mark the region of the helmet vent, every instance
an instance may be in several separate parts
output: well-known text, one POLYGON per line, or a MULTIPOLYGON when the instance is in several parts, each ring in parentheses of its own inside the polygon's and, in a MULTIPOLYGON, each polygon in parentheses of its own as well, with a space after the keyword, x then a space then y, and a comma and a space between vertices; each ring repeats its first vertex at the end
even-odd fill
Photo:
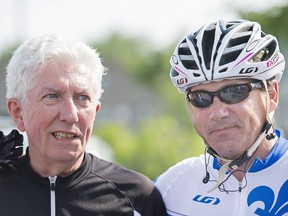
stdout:
POLYGON ((223 73, 227 71, 228 68, 227 67, 220 70, 219 69, 219 73, 223 73))
POLYGON ((173 77, 177 77, 179 74, 173 67, 171 70, 171 76, 173 77))
POLYGON ((210 30, 206 30, 203 35, 202 46, 203 55, 205 66, 208 70, 210 69, 211 59, 213 47, 214 42, 215 38, 215 28, 214 28, 210 30))
POLYGON ((249 41, 251 34, 251 32, 237 32, 239 33, 235 33, 231 38, 228 44, 227 43, 227 47, 233 47, 241 44, 245 44, 249 41))
POLYGON ((244 47, 245 47, 249 40, 251 36, 251 26, 246 26, 235 33, 231 38, 227 44, 219 63, 220 66, 230 63, 233 61, 235 61, 237 58, 241 53, 244 47))
POLYGON ((219 64, 219 66, 221 66, 229 63, 235 61, 241 52, 243 50, 234 50, 236 51, 228 52, 224 53, 221 57, 219 64))
POLYGON ((185 68, 193 70, 197 70, 199 69, 195 60, 193 57, 186 40, 185 38, 182 42, 183 43, 180 43, 178 51, 179 57, 181 61, 185 68))
POLYGON ((264 48, 255 54, 250 60, 250 62, 258 62, 267 61, 272 56, 276 49, 276 47, 277 45, 275 40, 273 40, 270 44, 265 47, 267 48, 264 48))

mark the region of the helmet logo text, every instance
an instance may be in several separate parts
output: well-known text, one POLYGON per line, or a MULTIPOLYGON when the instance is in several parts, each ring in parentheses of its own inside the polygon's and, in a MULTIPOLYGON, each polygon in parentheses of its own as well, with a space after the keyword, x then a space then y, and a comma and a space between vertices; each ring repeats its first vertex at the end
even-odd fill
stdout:
POLYGON ((177 79, 177 83, 178 85, 182 85, 188 82, 187 78, 180 78, 182 79, 177 79))
POLYGON ((279 57, 278 53, 274 55, 271 59, 271 61, 270 59, 267 63, 267 67, 271 67, 272 66, 278 61, 279 57))
POLYGON ((258 67, 251 67, 247 68, 242 68, 239 73, 240 74, 245 74, 254 73, 258 71, 258 67))

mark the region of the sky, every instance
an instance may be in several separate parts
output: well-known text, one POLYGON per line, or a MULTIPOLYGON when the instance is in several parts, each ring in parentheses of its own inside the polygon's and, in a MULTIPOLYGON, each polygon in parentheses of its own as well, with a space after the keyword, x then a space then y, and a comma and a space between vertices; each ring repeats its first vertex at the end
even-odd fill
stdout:
POLYGON ((102 40, 113 32, 118 32, 130 36, 139 36, 147 38, 158 48, 164 47, 179 40, 183 36, 190 31, 195 30, 200 27, 205 23, 215 21, 219 19, 232 19, 239 18, 233 8, 239 8, 257 11, 283 4, 286 0, 196 0, 90 0, 0 0, 0 25, 1 29, 0 38, 0 53, 6 48, 34 36, 46 34, 59 34, 72 39, 78 39, 88 43, 102 40))

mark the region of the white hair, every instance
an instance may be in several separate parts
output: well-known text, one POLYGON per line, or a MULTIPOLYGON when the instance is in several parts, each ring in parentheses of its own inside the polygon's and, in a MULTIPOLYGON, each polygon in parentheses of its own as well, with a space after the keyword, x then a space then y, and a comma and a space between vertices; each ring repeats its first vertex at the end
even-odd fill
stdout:
POLYGON ((102 85, 102 79, 105 69, 99 56, 95 49, 92 48, 80 41, 68 40, 56 35, 47 35, 45 36, 39 36, 31 39, 25 42, 16 49, 6 69, 6 86, 7 90, 6 95, 6 99, 15 98, 23 102, 25 102, 26 95, 32 85, 32 81, 43 72, 49 72, 49 70, 43 70, 47 66, 52 66, 62 62, 69 65, 85 65, 88 69, 94 73, 95 81, 95 96, 96 100, 100 99, 103 92, 102 85))

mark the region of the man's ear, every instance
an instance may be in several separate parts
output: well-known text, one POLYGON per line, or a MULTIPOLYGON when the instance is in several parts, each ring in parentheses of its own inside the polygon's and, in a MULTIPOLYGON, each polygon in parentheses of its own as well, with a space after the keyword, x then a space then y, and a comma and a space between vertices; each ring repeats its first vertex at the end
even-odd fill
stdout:
POLYGON ((270 102, 270 112, 271 112, 275 111, 278 105, 279 99, 279 86, 277 80, 273 79, 275 80, 273 80, 269 82, 268 91, 270 102))
POLYGON ((98 112, 100 110, 101 106, 101 102, 98 102, 96 106, 96 112, 98 112))
POLYGON ((22 105, 18 100, 14 98, 11 98, 7 100, 7 107, 10 115, 14 123, 19 130, 23 132, 25 129, 22 113, 22 105))

